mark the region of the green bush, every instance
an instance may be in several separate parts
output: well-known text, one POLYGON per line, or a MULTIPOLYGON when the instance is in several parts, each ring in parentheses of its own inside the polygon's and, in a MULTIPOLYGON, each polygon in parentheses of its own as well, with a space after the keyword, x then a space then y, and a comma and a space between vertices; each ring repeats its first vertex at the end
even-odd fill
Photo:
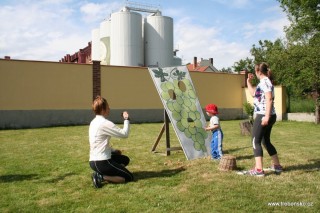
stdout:
POLYGON ((293 98, 289 100, 288 112, 295 113, 301 112, 308 113, 315 112, 315 101, 310 98, 304 98, 306 99, 298 98, 293 98))
POLYGON ((244 110, 245 113, 250 117, 251 116, 252 118, 254 111, 254 106, 248 102, 247 102, 243 104, 244 110))

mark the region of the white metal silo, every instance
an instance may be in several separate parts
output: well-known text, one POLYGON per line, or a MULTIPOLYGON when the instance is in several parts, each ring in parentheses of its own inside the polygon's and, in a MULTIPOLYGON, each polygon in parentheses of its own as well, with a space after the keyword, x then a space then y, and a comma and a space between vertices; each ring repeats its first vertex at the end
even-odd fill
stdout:
POLYGON ((173 19, 170 17, 158 15, 153 16, 148 16, 145 21, 144 26, 144 37, 145 59, 145 65, 150 66, 167 67, 173 65, 173 19))
POLYGON ((100 53, 100 29, 98 28, 93 30, 92 31, 92 35, 91 33, 92 39, 91 56, 91 60, 94 61, 99 61, 101 60, 100 53))
POLYGON ((111 65, 132 66, 144 66, 143 44, 142 33, 142 15, 139 13, 127 11, 122 11, 111 14, 111 36, 110 40, 111 52, 110 63, 111 65))
POLYGON ((110 63, 110 44, 111 26, 111 21, 109 20, 104 20, 104 21, 100 23, 100 50, 101 64, 105 65, 109 65, 110 63))

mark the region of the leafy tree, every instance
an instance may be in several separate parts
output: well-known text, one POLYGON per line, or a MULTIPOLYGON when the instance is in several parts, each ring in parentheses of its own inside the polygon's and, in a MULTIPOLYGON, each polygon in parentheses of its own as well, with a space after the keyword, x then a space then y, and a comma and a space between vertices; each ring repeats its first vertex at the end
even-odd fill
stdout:
POLYGON ((312 91, 315 102, 316 119, 316 123, 320 124, 320 102, 319 98, 320 94, 320 25, 320 5, 319 0, 278 0, 280 3, 282 8, 287 14, 291 24, 286 30, 286 34, 288 39, 288 49, 287 47, 288 55, 292 63, 290 68, 292 69, 291 75, 287 76, 290 78, 287 80, 295 83, 295 89, 301 90, 312 91))
POLYGON ((313 37, 319 35, 320 29, 320 5, 319 0, 278 0, 280 3, 282 8, 286 12, 291 24, 286 30, 287 36, 290 41, 307 41, 313 37))
POLYGON ((221 72, 228 73, 233 73, 232 68, 228 67, 227 68, 223 68, 219 71, 221 72))
POLYGON ((290 26, 285 29, 287 40, 276 39, 275 43, 267 40, 263 41, 259 41, 259 46, 252 45, 251 53, 254 57, 254 63, 260 63, 264 61, 269 63, 270 67, 273 72, 276 83, 284 85, 289 89, 290 95, 300 97, 306 94, 312 94, 315 101, 315 108, 317 120, 316 123, 320 123, 319 116, 320 72, 320 5, 319 0, 278 0, 291 22, 290 26))
POLYGON ((254 44, 253 47, 250 51, 251 53, 254 57, 254 64, 258 64, 262 62, 268 62, 272 71, 274 80, 274 84, 280 84, 289 85, 287 84, 286 84, 284 76, 288 73, 288 57, 285 43, 280 39, 278 39, 274 42, 272 42, 267 40, 261 41, 260 39, 259 43, 260 47, 256 47, 254 44))
POLYGON ((260 39, 259 44, 261 46, 257 47, 255 46, 257 45, 253 45, 253 47, 250 52, 255 57, 254 62, 256 64, 263 62, 267 62, 268 60, 268 56, 272 53, 272 49, 274 45, 273 42, 267 40, 261 41, 260 39))
POLYGON ((235 62, 233 68, 238 72, 244 69, 250 71, 254 71, 254 65, 262 62, 266 62, 269 64, 272 71, 275 83, 284 85, 289 89, 290 95, 300 97, 306 94, 312 94, 315 101, 316 123, 320 124, 320 4, 319 0, 277 0, 287 15, 290 21, 290 26, 285 28, 286 35, 286 39, 278 39, 273 42, 267 40, 261 41, 260 39, 258 46, 254 45, 250 51, 255 60, 247 59, 235 62))
MULTIPOLYGON (((254 69, 255 66, 254 61, 253 59, 249 59, 248 56, 245 60, 241 59, 240 61, 234 63, 233 67, 235 72, 240 73, 240 71, 244 71, 244 70, 250 73, 254 73, 255 72, 254 69)), ((253 86, 257 85, 259 81, 255 75, 255 77, 252 82, 253 86)))
POLYGON ((241 71, 246 70, 249 72, 254 72, 254 64, 253 59, 249 59, 247 56, 247 58, 243 60, 244 59, 239 60, 241 61, 235 62, 233 67, 235 72, 239 72, 238 73, 241 71))

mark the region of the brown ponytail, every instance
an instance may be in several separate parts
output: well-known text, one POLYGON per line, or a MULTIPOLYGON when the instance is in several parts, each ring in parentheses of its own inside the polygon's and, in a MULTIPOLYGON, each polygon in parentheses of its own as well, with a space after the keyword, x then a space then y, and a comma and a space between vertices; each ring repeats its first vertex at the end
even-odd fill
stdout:
POLYGON ((107 110, 108 103, 107 103, 106 99, 100 96, 97 96, 93 102, 92 104, 92 108, 95 114, 98 115, 102 115, 102 112, 107 110))
POLYGON ((268 64, 264 62, 262 62, 259 66, 259 71, 268 77, 272 83, 272 84, 274 83, 274 79, 272 73, 272 72, 269 68, 268 64))

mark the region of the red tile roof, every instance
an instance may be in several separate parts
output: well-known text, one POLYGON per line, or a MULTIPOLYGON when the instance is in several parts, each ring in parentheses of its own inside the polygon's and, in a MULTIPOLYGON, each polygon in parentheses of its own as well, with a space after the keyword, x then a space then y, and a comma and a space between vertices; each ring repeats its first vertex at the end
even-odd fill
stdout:
MULTIPOLYGON (((188 64, 187 67, 189 71, 204 72, 210 67, 208 66, 199 66, 199 65, 194 68, 194 65, 192 64, 188 64)), ((212 71, 211 68, 210 71, 212 71)))

